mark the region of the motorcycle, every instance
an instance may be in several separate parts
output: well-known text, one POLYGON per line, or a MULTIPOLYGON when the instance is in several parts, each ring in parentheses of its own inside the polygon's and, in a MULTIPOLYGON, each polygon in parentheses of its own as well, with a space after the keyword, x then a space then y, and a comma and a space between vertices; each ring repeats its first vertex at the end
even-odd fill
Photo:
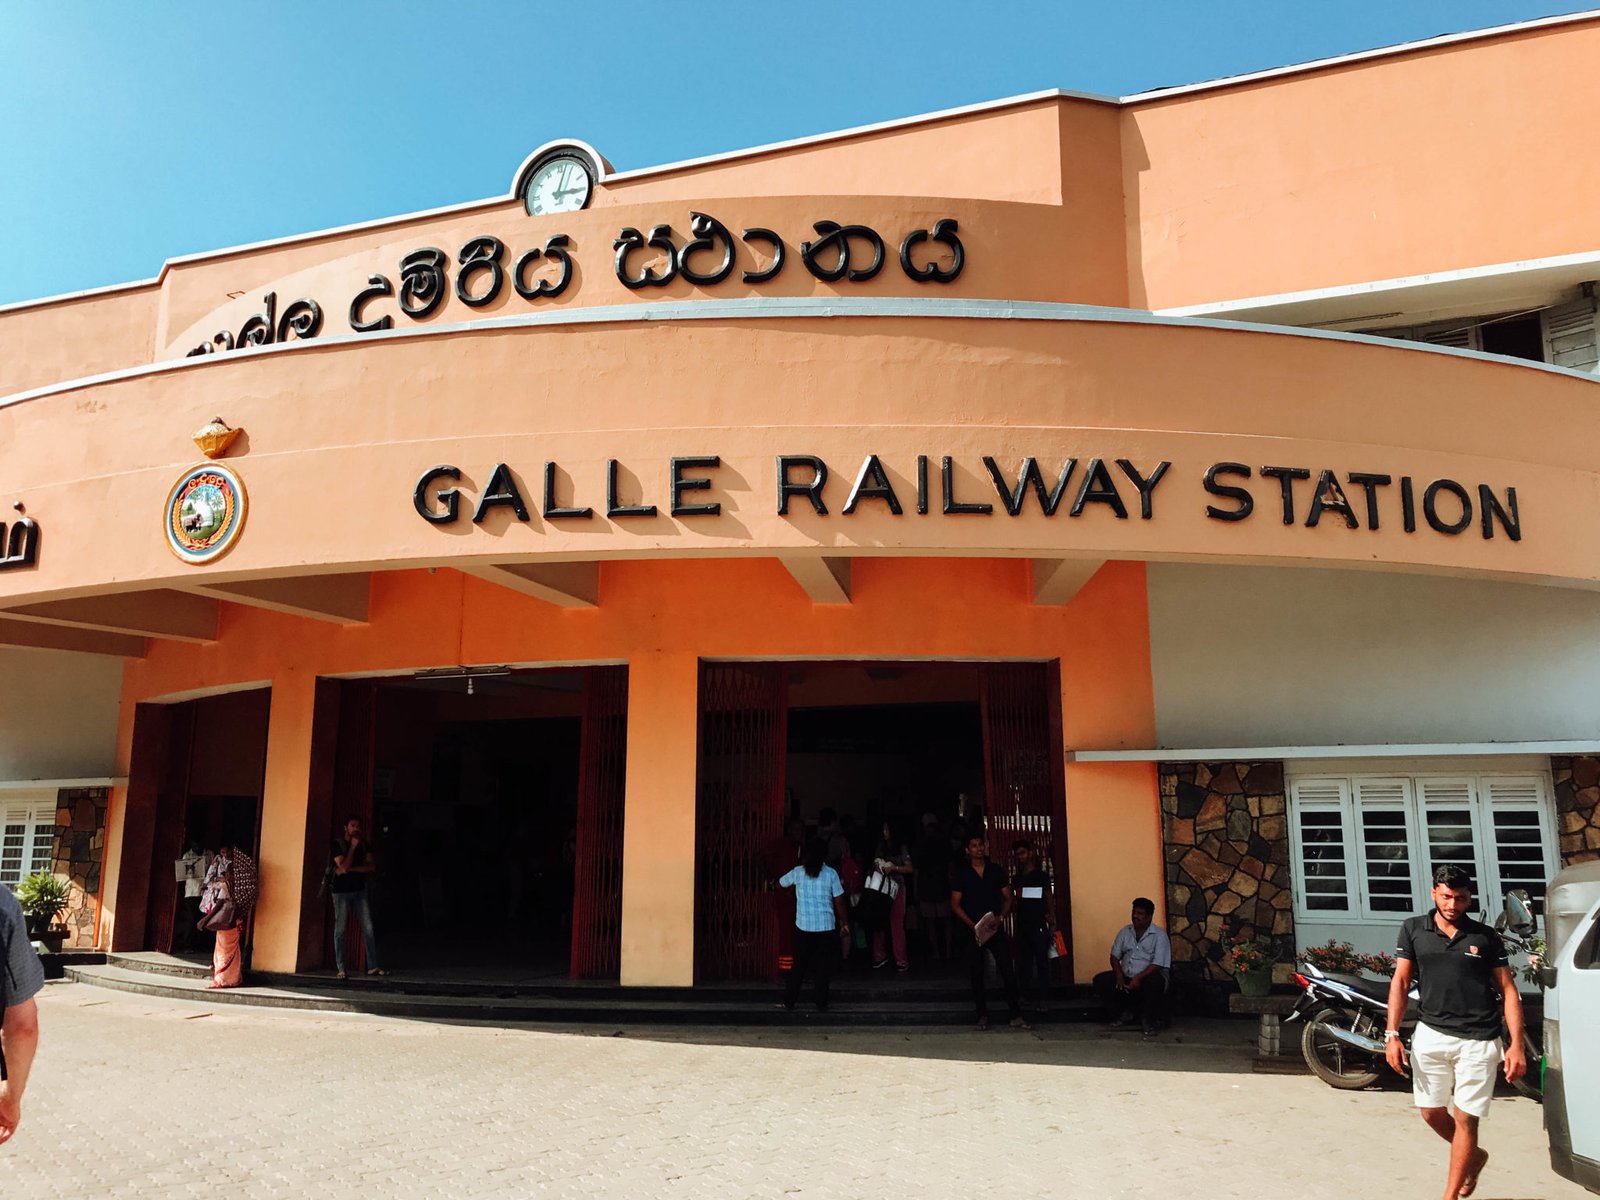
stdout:
MULTIPOLYGON (((1309 963, 1302 963, 1292 977, 1303 993, 1287 1021, 1305 1020, 1301 1051, 1310 1071, 1329 1086, 1340 1089, 1361 1089, 1377 1082, 1386 1064, 1384 1038, 1390 982, 1337 972, 1326 972, 1309 963)), ((1543 1099, 1540 1085, 1542 1052, 1526 1026, 1523 1032, 1523 1047, 1529 1069, 1513 1085, 1520 1093, 1537 1101, 1543 1099)), ((1527 897, 1514 894, 1506 896, 1507 912, 1495 923, 1510 954, 1530 950, 1528 940, 1507 927, 1518 925, 1518 906, 1524 916, 1528 910, 1527 897)), ((1408 1052, 1417 1021, 1417 991, 1414 985, 1408 993, 1407 1007, 1399 1030, 1408 1052)))

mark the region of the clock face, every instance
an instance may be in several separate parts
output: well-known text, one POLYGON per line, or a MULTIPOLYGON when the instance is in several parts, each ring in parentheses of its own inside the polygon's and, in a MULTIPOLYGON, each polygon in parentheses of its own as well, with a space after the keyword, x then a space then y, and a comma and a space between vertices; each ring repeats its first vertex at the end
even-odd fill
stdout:
POLYGON ((590 197, 593 181, 587 165, 578 159, 570 157, 556 157, 540 166, 532 175, 526 191, 526 207, 530 215, 543 215, 576 211, 585 207, 590 197))

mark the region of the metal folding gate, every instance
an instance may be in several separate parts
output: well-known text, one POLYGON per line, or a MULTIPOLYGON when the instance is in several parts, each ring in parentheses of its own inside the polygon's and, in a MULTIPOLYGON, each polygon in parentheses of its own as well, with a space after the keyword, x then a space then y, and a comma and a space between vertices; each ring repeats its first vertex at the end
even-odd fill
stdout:
POLYGON ((697 877, 695 939, 696 979, 704 981, 775 979, 777 968, 777 911, 768 894, 770 884, 762 872, 762 851, 783 833, 784 788, 787 729, 787 665, 779 663, 705 664, 701 666, 698 792, 696 836, 697 877))
POLYGON ((1057 928, 1067 941, 1068 961, 1065 968, 1070 974, 1071 930, 1062 767, 1063 744, 1055 695, 1059 696, 1059 664, 1041 662, 985 663, 980 671, 987 828, 991 859, 1009 864, 1014 841, 1028 840, 1050 876, 1057 928))
MULTIPOLYGON (((330 826, 326 839, 327 861, 331 861, 332 842, 343 837, 345 821, 352 815, 361 819, 367 839, 374 838, 373 801, 377 714, 378 680, 345 680, 339 681, 338 726, 330 826)), ((344 957, 352 974, 358 974, 366 969, 365 946, 359 921, 350 920, 345 931, 344 957)), ((333 921, 327 921, 326 963, 333 964, 333 921)))
POLYGON ((573 978, 617 978, 620 972, 623 840, 627 720, 627 667, 592 667, 585 672, 585 698, 580 753, 571 967, 573 978))

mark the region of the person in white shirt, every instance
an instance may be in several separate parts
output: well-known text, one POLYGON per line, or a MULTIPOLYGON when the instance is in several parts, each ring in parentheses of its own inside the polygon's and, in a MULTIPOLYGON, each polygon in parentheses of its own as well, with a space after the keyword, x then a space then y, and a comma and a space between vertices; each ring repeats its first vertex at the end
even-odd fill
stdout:
POLYGON ((1113 941, 1110 956, 1111 970, 1099 973, 1093 980, 1094 990, 1106 1008, 1113 1027, 1129 1023, 1131 1010, 1138 1010, 1146 1039, 1153 1039, 1162 1019, 1163 1003, 1170 979, 1171 943, 1166 931, 1153 923, 1155 905, 1149 898, 1139 897, 1131 903, 1131 922, 1120 930, 1113 941))

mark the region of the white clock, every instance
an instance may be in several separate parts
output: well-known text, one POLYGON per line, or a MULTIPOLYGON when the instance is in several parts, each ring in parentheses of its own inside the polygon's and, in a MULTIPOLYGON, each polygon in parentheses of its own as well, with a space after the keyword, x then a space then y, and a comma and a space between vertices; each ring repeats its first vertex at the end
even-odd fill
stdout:
POLYGON ((590 166, 580 158, 569 155, 558 155, 539 165, 530 176, 524 195, 527 212, 531 215, 545 215, 578 211, 587 206, 591 195, 594 181, 590 166))

